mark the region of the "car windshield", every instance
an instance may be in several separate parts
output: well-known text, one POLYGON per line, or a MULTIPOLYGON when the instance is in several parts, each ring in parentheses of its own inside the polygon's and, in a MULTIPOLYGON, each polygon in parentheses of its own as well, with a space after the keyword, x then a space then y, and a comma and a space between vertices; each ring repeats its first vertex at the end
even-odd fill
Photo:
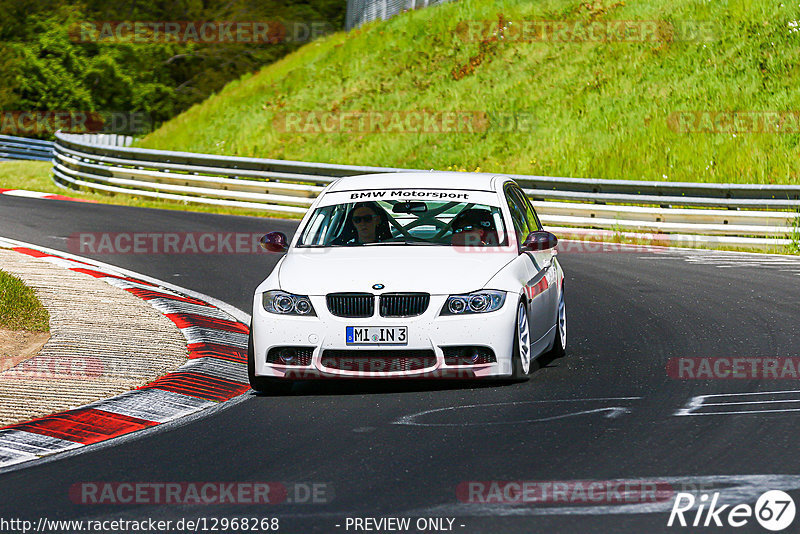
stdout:
POLYGON ((508 245, 507 236, 500 208, 467 202, 380 200, 374 201, 337 204, 317 208, 309 219, 298 242, 297 247, 321 247, 383 245, 421 245, 490 247, 508 245))

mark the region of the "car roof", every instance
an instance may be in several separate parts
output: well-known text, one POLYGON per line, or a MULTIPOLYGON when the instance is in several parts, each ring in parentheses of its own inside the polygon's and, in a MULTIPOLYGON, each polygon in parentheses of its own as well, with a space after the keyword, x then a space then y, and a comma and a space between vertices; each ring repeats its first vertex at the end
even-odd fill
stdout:
POLYGON ((425 171, 418 172, 403 172, 360 175, 340 178, 331 186, 329 192, 380 189, 433 188, 495 192, 493 181, 496 175, 480 173, 425 171))

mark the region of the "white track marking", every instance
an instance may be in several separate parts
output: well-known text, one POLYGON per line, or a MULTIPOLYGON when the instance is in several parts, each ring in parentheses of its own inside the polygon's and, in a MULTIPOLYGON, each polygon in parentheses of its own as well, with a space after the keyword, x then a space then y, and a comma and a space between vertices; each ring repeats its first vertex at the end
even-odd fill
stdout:
POLYGON ((744 396, 772 395, 789 395, 800 394, 800 390, 776 390, 774 391, 746 392, 729 393, 725 393, 711 394, 704 395, 704 397, 721 397, 744 396))
POLYGON ((692 264, 714 266, 721 269, 726 269, 742 267, 762 267, 794 274, 800 274, 800 256, 780 255, 726 251, 705 252, 701 250, 679 249, 657 251, 653 254, 646 256, 637 256, 638 259, 651 260, 659 260, 667 258, 679 259, 692 264))
POLYGON ((676 411, 672 416, 704 416, 770 413, 799 412, 800 408, 764 409, 701 412, 698 410, 711 406, 717 407, 722 406, 738 406, 749 405, 757 408, 762 405, 800 402, 800 390, 782 390, 778 391, 752 392, 723 394, 709 394, 692 397, 684 407, 676 411), (722 399, 728 398, 765 396, 764 395, 778 396, 783 395, 792 395, 796 398, 760 400, 756 399, 747 401, 735 400, 726 401, 722 399), (705 399, 711 399, 723 401, 707 403, 705 399))
POLYGON ((704 403, 703 406, 718 406, 741 405, 762 404, 779 403, 783 403, 800 402, 800 399, 790 399, 786 400, 775 400, 761 401, 739 402, 717 403, 704 403))
POLYGON ((630 409, 626 407, 613 406, 584 410, 540 418, 522 420, 516 419, 509 421, 467 423, 419 423, 417 419, 429 414, 442 412, 496 406, 508 406, 528 404, 586 402, 632 400, 640 400, 642 397, 612 397, 608 398, 564 399, 525 401, 479 404, 446 407, 427 410, 404 416, 396 420, 391 424, 434 427, 474 426, 509 424, 514 424, 526 422, 544 422, 582 415, 596 413, 608 412, 605 417, 614 418, 626 413, 630 413, 630 409))
MULTIPOLYGON (((673 253, 668 255, 670 258, 678 259, 694 265, 704 265, 721 269, 750 268, 767 268, 771 270, 798 276, 800 276, 800 258, 784 259, 766 259, 754 261, 748 259, 738 260, 727 257, 717 257, 710 255, 690 255, 683 257, 679 254, 673 253)), ((638 259, 650 260, 657 259, 662 259, 667 255, 662 253, 657 253, 657 255, 649 256, 639 256, 638 259)))
POLYGON ((30 198, 34 198, 45 199, 51 196, 56 196, 52 193, 48 193, 26 190, 16 189, 14 190, 5 191, 1 194, 12 196, 30 198))
POLYGON ((779 413, 800 412, 800 408, 795 408, 793 409, 784 409, 762 410, 731 411, 710 412, 702 413, 676 414, 675 415, 704 416, 731 415, 756 414, 771 413, 779 413))

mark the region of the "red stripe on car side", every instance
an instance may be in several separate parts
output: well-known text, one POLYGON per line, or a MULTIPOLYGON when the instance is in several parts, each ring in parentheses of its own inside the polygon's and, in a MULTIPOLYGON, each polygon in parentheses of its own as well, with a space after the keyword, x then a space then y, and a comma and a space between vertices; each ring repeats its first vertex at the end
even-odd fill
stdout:
POLYGON ((532 286, 525 286, 525 292, 528 297, 532 299, 545 291, 549 286, 549 284, 546 277, 538 282, 532 286))

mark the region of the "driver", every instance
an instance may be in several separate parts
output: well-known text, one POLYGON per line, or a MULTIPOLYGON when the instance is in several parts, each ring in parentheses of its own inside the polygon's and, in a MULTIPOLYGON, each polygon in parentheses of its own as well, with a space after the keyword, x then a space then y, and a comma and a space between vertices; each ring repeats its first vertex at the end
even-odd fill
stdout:
POLYGON ((360 202, 355 204, 348 214, 341 235, 334 240, 333 245, 347 245, 373 243, 380 242, 392 238, 387 214, 376 202, 360 202))
POLYGON ((493 217, 490 211, 485 209, 472 208, 462 211, 455 216, 451 224, 452 230, 452 242, 455 245, 470 246, 478 246, 497 245, 499 241, 493 217))

